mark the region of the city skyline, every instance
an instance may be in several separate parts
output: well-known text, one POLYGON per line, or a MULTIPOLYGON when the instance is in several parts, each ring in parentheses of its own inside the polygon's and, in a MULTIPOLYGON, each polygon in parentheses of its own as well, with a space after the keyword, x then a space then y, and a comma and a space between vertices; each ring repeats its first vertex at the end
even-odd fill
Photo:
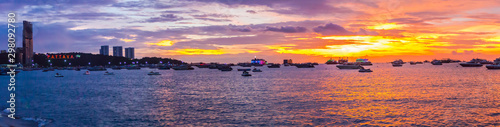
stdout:
POLYGON ((68 52, 86 52, 99 54, 99 45, 118 45, 135 48, 136 58, 147 57, 159 57, 179 59, 188 62, 226 62, 230 63, 243 62, 256 56, 274 63, 280 63, 284 59, 292 59, 296 62, 324 62, 330 58, 346 57, 353 58, 367 58, 374 62, 386 62, 398 59, 419 61, 446 58, 465 60, 478 57, 492 60, 498 57, 500 38, 499 1, 423 1, 416 3, 409 1, 342 1, 322 0, 313 2, 307 1, 263 1, 259 0, 239 1, 123 1, 106 0, 101 1, 69 2, 65 1, 15 2, 1 4, 0 13, 16 12, 19 18, 17 24, 22 25, 19 21, 25 20, 33 22, 33 31, 34 51, 39 53, 68 52))

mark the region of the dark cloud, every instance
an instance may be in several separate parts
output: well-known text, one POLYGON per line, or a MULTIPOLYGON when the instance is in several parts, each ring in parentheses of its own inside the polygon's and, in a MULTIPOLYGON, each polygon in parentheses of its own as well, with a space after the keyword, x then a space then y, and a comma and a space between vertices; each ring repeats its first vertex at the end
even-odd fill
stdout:
POLYGON ((319 33, 323 35, 378 35, 378 33, 373 31, 367 31, 364 29, 359 29, 359 31, 357 32, 352 32, 347 30, 343 27, 339 25, 331 23, 330 23, 323 26, 318 26, 314 28, 313 27, 313 31, 319 33))
POLYGON ((279 28, 275 27, 266 27, 265 31, 281 32, 286 33, 302 33, 307 31, 308 30, 304 27, 302 27, 298 26, 300 27, 285 26, 285 27, 283 26, 279 28))
POLYGON ((313 27, 313 31, 319 33, 323 35, 349 35, 353 34, 353 33, 347 30, 341 26, 336 24, 330 23, 323 26, 318 26, 314 28, 313 27))
POLYGON ((173 14, 163 14, 158 17, 153 17, 144 21, 145 22, 170 22, 183 20, 185 18, 177 16, 173 14))
POLYGON ((258 13, 256 11, 252 10, 248 10, 245 12, 249 13, 254 14, 258 13))

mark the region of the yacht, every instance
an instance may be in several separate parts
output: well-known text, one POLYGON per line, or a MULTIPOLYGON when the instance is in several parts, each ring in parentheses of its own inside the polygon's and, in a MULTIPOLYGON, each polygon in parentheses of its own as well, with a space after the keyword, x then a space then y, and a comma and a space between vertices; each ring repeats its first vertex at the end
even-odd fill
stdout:
POLYGON ((55 77, 64 77, 62 74, 56 73, 55 77))
POLYGON ((439 60, 434 60, 430 63, 433 65, 442 65, 442 62, 439 60))
POLYGON ((250 71, 252 69, 236 69, 239 71, 250 71))
POLYGON ((360 63, 358 64, 364 66, 369 66, 374 65, 369 61, 367 60, 369 59, 356 59, 356 63, 360 63))
POLYGON ((500 58, 498 58, 495 60, 494 61, 492 65, 486 65, 486 68, 489 69, 500 69, 500 58))
POLYGON ((363 69, 363 68, 358 71, 360 72, 372 72, 372 70, 370 69, 363 69))
POLYGON ((417 63, 413 61, 410 61, 410 65, 416 65, 417 63))
POLYGON ((335 66, 338 67, 340 69, 361 69, 362 67, 362 66, 356 63, 344 63, 340 65, 335 66))
POLYGON ((314 68, 314 65, 312 64, 296 64, 295 66, 298 68, 314 68))
POLYGON ((331 58, 324 64, 330 65, 333 64, 338 64, 338 62, 331 58))
POLYGON ((280 68, 280 64, 270 64, 266 67, 271 68, 280 68))
POLYGON ((152 71, 147 74, 149 75, 162 75, 158 72, 154 72, 152 71))
POLYGON ((465 63, 461 63, 459 64, 463 67, 479 67, 484 66, 480 63, 481 59, 472 59, 471 61, 465 63))
POLYGON ((194 70, 194 68, 190 66, 186 65, 178 65, 180 66, 176 66, 172 67, 172 69, 177 70, 194 70))
POLYGON ((253 76, 246 71, 243 71, 242 76, 253 76))
POLYGON ((255 68, 251 71, 254 72, 262 72, 262 70, 255 68))
POLYGON ((392 62, 392 66, 395 67, 400 67, 405 63, 400 59, 398 60, 396 60, 392 62))
POLYGON ((103 74, 106 75, 113 75, 115 74, 111 72, 107 72, 107 71, 103 74))

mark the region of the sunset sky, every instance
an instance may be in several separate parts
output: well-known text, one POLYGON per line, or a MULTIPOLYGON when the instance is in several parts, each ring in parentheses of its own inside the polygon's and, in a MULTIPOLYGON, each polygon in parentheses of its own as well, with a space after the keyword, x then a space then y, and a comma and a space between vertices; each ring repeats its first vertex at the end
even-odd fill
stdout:
MULTIPOLYGON (((150 56, 174 58, 189 62, 246 62, 255 57, 262 58, 270 62, 280 62, 284 59, 292 59, 296 62, 318 62, 323 63, 331 57, 349 57, 351 62, 356 58, 367 58, 374 62, 387 62, 399 59, 406 61, 419 61, 446 58, 466 60, 477 57, 491 60, 500 57, 500 0, 462 0, 458 1, 446 0, 303 0, 144 0, 137 1, 129 0, 100 0, 80 1, 58 0, 9 0, 0 4, 0 12, 6 19, 9 12, 16 12, 18 20, 28 20, 34 23, 34 49, 36 53, 59 52, 85 52, 98 53, 100 45, 135 47, 136 57, 140 58, 150 56)), ((0 32, 0 39, 6 40, 6 30, 0 32)), ((22 29, 18 29, 17 35, 21 37, 22 29)), ((2 40, 1 44, 7 46, 7 42, 2 40)), ((17 44, 22 46, 20 39, 17 44)))

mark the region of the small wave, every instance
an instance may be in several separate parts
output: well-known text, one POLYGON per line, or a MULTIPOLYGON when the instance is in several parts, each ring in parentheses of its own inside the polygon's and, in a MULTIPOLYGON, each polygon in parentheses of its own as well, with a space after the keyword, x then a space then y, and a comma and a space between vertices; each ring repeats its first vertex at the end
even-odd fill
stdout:
MULTIPOLYGON (((38 124, 38 127, 43 127, 48 124, 54 121, 50 119, 39 118, 29 117, 16 117, 16 119, 18 119, 26 121, 32 121, 38 124)), ((3 116, 1 117, 7 117, 7 113, 8 114, 11 112, 7 109, 6 109, 1 113, 0 114, 1 115, 3 116)))

